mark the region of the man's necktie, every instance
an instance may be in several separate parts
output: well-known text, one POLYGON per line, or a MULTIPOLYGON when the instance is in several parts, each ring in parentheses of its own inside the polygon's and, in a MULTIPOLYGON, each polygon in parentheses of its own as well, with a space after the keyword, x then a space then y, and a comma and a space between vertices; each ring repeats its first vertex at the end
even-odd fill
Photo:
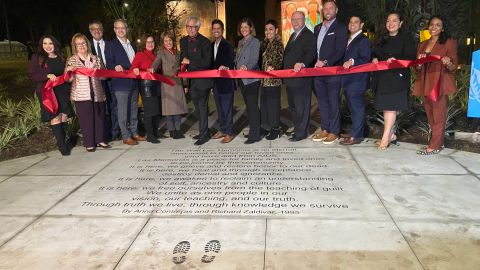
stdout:
POLYGON ((97 56, 99 57, 100 61, 102 67, 106 67, 105 66, 103 59, 102 51, 100 46, 100 42, 97 42, 97 56))

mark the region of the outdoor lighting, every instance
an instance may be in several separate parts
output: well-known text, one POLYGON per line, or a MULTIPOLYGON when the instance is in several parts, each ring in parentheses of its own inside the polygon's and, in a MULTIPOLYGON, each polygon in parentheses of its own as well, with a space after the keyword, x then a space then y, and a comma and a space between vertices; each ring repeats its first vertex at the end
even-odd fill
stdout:
POLYGON ((468 37, 466 39, 466 45, 469 46, 470 44, 471 39, 472 38, 468 37))
POLYGON ((137 43, 140 43, 142 41, 139 39, 137 39, 137 43))
POLYGON ((128 8, 129 4, 128 6, 128 3, 125 2, 124 5, 125 8, 128 8))

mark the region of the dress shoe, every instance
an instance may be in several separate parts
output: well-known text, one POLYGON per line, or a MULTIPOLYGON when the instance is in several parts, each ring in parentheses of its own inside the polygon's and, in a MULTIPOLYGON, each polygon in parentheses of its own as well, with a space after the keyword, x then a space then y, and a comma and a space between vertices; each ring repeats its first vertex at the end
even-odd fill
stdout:
POLYGON ((176 131, 175 130, 171 130, 170 132, 169 130, 170 137, 173 139, 179 139, 179 137, 176 131))
POLYGON ((305 139, 305 137, 299 137, 293 136, 288 139, 288 140, 292 142, 295 142, 300 141, 305 139))
POLYGON ((225 135, 223 132, 219 131, 218 131, 213 135, 212 139, 219 139, 224 137, 225 135))
POLYGON ((272 128, 266 137, 267 140, 274 140, 281 137, 281 132, 280 128, 272 128))
POLYGON ((198 134, 194 136, 193 135, 192 139, 197 140, 201 139, 200 138, 200 134, 198 134))
POLYGON ((351 145, 360 144, 362 141, 362 139, 355 138, 351 137, 347 138, 344 139, 344 140, 339 143, 342 145, 351 145))
POLYGON ((149 142, 153 144, 157 144, 161 142, 157 139, 159 138, 153 137, 149 137, 148 135, 147 140, 147 142, 149 142))
POLYGON ((313 135, 312 137, 312 141, 319 142, 325 140, 329 134, 329 133, 323 130, 321 132, 313 135))
POLYGON ((221 143, 230 143, 234 138, 234 136, 229 135, 225 135, 221 141, 221 143))
POLYGON ((146 138, 141 136, 137 134, 133 136, 133 139, 138 142, 139 141, 146 141, 146 138))
POLYGON ((179 139, 181 139, 185 138, 184 134, 179 130, 177 130, 174 131, 176 135, 179 139))
POLYGON ((112 146, 104 142, 101 142, 97 144, 97 147, 100 147, 104 149, 108 149, 112 148, 112 146))
POLYGON ((348 133, 341 133, 340 135, 340 139, 341 138, 347 139, 352 137, 352 135, 348 133))
POLYGON ((291 127, 289 128, 285 131, 285 133, 288 137, 289 136, 294 134, 295 132, 295 131, 294 127, 291 127))
POLYGON ((326 145, 332 144, 338 140, 338 138, 335 134, 329 133, 327 137, 323 140, 323 144, 328 144, 326 145))
POLYGON ((137 145, 138 143, 137 141, 130 137, 131 138, 125 139, 124 138, 123 143, 129 145, 137 145))
POLYGON ((95 147, 86 147, 86 151, 89 152, 95 152, 96 148, 95 150, 95 147))
POLYGON ((252 144, 256 142, 261 141, 261 138, 257 139, 252 139, 248 138, 244 143, 245 144, 252 144))
POLYGON ((209 141, 211 139, 208 137, 204 138, 201 138, 197 140, 194 144, 195 145, 202 145, 209 141))

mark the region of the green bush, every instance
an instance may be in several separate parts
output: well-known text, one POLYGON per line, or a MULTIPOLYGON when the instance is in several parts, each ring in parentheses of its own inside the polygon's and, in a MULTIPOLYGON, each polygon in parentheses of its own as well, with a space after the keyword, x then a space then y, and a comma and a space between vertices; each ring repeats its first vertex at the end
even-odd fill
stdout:
POLYGON ((41 126, 41 121, 39 112, 40 110, 40 104, 35 95, 31 97, 17 102, 4 98, 0 100, 0 112, 5 116, 9 117, 6 125, 0 134, 0 150, 6 148, 14 141, 18 139, 27 137, 41 126))

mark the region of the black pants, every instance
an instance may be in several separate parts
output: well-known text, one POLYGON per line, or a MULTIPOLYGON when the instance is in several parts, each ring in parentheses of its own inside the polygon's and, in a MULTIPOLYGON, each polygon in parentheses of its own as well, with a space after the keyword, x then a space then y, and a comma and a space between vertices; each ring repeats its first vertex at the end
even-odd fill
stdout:
POLYGON ((208 101, 210 90, 208 89, 200 89, 193 87, 190 89, 190 93, 199 121, 199 134, 201 139, 210 137, 208 126, 208 101))
POLYGON ((95 147, 99 143, 104 141, 104 131, 103 133, 105 114, 105 102, 79 101, 75 101, 76 110, 80 125, 83 137, 83 143, 85 147, 95 147))
POLYGON ((261 113, 262 125, 269 130, 272 128, 276 128, 279 127, 280 118, 281 100, 281 93, 280 86, 266 86, 262 87, 260 100, 260 109, 261 113))
POLYGON ((258 98, 260 86, 260 81, 253 82, 245 86, 240 79, 240 85, 243 98, 245 103, 249 126, 249 133, 248 138, 252 140, 256 140, 260 139, 260 130, 261 132, 260 123, 260 110, 258 104, 258 98))
POLYGON ((306 138, 308 135, 308 128, 310 116, 311 98, 312 91, 310 87, 287 87, 287 91, 291 96, 291 100, 288 101, 293 103, 289 107, 293 107, 293 111, 292 116, 295 129, 295 137, 302 138, 306 138))

